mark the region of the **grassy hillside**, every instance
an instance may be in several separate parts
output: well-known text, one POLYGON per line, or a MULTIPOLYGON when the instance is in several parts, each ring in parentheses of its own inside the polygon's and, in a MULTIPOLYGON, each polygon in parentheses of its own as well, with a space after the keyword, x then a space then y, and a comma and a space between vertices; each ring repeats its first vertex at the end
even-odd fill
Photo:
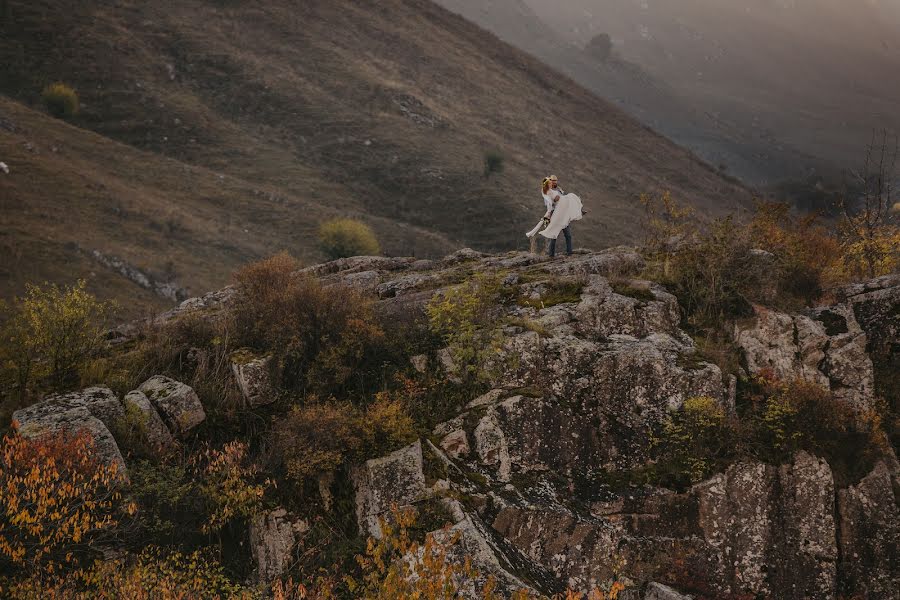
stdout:
POLYGON ((169 281, 195 295, 222 286, 238 265, 287 249, 307 263, 322 259, 314 249, 316 227, 320 221, 339 216, 355 216, 368 222, 377 231, 387 252, 437 255, 454 247, 445 237, 424 230, 318 202, 319 194, 346 194, 336 185, 321 191, 291 194, 270 186, 256 184, 139 150, 69 125, 0 96, 0 155, 11 171, 0 176, 0 298, 22 293, 25 282, 70 282, 78 278, 87 279, 94 294, 120 300, 124 316, 136 316, 172 303, 100 264, 91 254, 94 250, 117 257, 156 280, 169 281))
MULTIPOLYGON (((363 214, 376 228, 387 252, 428 256, 464 244, 491 251, 525 247, 524 233, 543 210, 536 188, 541 175, 557 172, 565 188, 582 195, 591 214, 576 230, 578 244, 599 247, 634 239, 640 212, 636 197, 643 192, 667 188, 710 215, 732 210, 749 195, 686 152, 542 64, 468 22, 425 0, 270 2, 260 4, 200 0, 148 3, 127 0, 73 4, 54 0, 8 0, 9 14, 0 27, 0 92, 34 109, 44 84, 61 79, 77 88, 84 106, 71 125, 96 132, 102 138, 49 120, 17 104, 3 102, 2 111, 25 123, 18 132, 0 131, 0 159, 9 163, 13 173, 1 182, 11 223, 4 243, 24 266, 4 277, 4 295, 34 275, 55 278, 67 243, 98 248, 150 270, 175 272, 178 282, 195 292, 223 283, 232 266, 284 247, 305 258, 316 258, 309 234, 322 218, 337 214, 363 214), (496 149, 505 157, 503 173, 482 177, 484 154, 496 149), (56 136, 64 139, 59 153, 47 152, 56 136), (67 220, 52 227, 51 217, 65 212, 67 220), (39 154, 24 150, 25 142, 42 148, 39 154)), ((84 274, 91 265, 80 260, 65 275, 84 274)))

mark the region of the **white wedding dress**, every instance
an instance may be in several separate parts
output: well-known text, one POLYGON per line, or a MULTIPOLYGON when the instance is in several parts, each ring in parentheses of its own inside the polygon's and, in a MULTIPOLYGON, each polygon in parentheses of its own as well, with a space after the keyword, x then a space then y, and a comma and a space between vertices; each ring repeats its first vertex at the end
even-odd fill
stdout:
POLYGON ((555 205, 554 210, 548 225, 544 230, 539 230, 543 224, 543 220, 537 224, 535 228, 525 234, 529 238, 539 233, 541 235, 549 239, 556 239, 561 231, 567 227, 573 221, 582 219, 582 201, 577 195, 570 193, 561 196, 555 205))

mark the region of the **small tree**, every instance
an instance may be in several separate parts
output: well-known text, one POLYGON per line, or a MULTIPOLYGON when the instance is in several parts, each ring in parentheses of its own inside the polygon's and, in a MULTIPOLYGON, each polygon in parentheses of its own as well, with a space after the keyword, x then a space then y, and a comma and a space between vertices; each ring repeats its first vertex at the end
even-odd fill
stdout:
POLYGON ((493 174, 503 172, 505 157, 497 150, 492 150, 485 153, 484 160, 484 177, 488 178, 493 174))
POLYGON ((879 143, 877 133, 873 133, 872 140, 868 146, 862 171, 851 171, 850 176, 861 191, 859 199, 855 202, 848 199, 846 191, 840 199, 840 207, 843 214, 842 239, 845 265, 851 274, 872 278, 893 271, 900 263, 900 227, 897 223, 896 213, 892 210, 895 170, 900 144, 896 135, 892 141, 885 129, 879 143))
POLYGON ((370 227, 362 222, 350 219, 334 219, 321 224, 319 231, 320 247, 329 259, 336 259, 355 256, 372 255, 378 255, 381 251, 379 243, 374 233, 370 227))
POLYGON ((46 86, 42 92, 42 99, 46 108, 51 115, 58 118, 70 118, 77 114, 79 107, 79 100, 77 94, 73 88, 61 82, 57 82, 46 86))
POLYGON ((81 279, 73 286, 63 288, 50 284, 41 286, 28 285, 25 297, 15 301, 11 318, 3 333, 2 348, 6 362, 13 366, 20 394, 25 395, 29 383, 35 379, 47 377, 52 387, 57 388, 76 381, 85 362, 101 345, 104 332, 103 324, 113 305, 100 302, 86 290, 86 283, 81 279))

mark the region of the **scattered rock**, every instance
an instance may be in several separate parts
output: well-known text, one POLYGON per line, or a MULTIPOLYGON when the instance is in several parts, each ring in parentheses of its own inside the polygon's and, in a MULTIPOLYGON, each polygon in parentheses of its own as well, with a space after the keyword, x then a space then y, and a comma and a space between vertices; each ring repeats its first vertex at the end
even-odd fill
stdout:
POLYGON ((256 407, 270 404, 277 400, 277 396, 271 383, 270 372, 271 357, 254 357, 245 351, 241 351, 232 355, 232 368, 235 378, 244 398, 251 407, 256 407))
POLYGON ((162 452, 172 447, 175 443, 174 438, 157 411, 144 393, 138 390, 133 390, 126 395, 123 400, 126 410, 135 410, 143 417, 143 428, 148 442, 153 449, 162 452))
POLYGON ((292 520, 284 508, 279 508, 256 516, 250 521, 249 534, 252 555, 256 565, 256 576, 261 583, 269 583, 282 576, 289 566, 293 557, 292 552, 297 542, 309 529, 309 525, 304 520, 292 520))
POLYGON ((644 600, 691 600, 691 596, 687 596, 679 593, 667 586, 653 582, 652 581, 648 586, 644 596, 644 600))
POLYGON ((139 388, 159 412, 169 429, 177 436, 182 436, 205 420, 206 415, 197 395, 191 387, 161 375, 157 375, 144 382, 139 388))

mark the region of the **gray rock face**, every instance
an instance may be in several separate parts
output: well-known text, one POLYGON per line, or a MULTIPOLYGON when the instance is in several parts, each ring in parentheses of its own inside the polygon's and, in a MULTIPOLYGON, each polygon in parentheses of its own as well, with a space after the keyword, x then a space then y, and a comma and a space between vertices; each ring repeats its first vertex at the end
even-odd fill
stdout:
POLYGON ((139 388, 159 412, 169 429, 177 436, 182 436, 205 420, 206 415, 197 395, 191 387, 161 375, 157 375, 144 382, 139 388))
POLYGON ((830 470, 825 462, 800 452, 790 464, 777 468, 757 463, 739 464, 682 494, 659 490, 648 490, 610 501, 594 502, 589 515, 580 515, 563 507, 559 498, 539 505, 513 502, 499 510, 492 527, 535 562, 549 569, 557 578, 583 590, 596 586, 612 578, 617 560, 625 559, 629 577, 649 582, 672 571, 676 559, 685 560, 716 594, 747 594, 784 598, 834 598, 837 553, 833 517, 834 487, 830 470))
POLYGON ((866 351, 867 338, 848 305, 844 304, 810 311, 809 315, 789 315, 755 306, 755 320, 749 325, 738 325, 735 330, 735 340, 742 349, 750 374, 758 374, 764 369, 770 369, 778 378, 787 380, 799 378, 814 382, 831 391, 838 398, 860 408, 869 407, 874 393, 874 375, 872 363, 866 351))
POLYGON ((837 505, 840 522, 840 537, 842 588, 848 594, 860 594, 866 598, 897 598, 900 593, 900 563, 897 559, 900 554, 900 511, 895 491, 900 488, 900 471, 885 461, 878 463, 873 471, 856 485, 839 492, 837 505))
POLYGON ((127 476, 123 457, 110 430, 121 420, 125 418, 125 410, 113 392, 105 387, 91 387, 78 392, 50 396, 42 401, 13 413, 13 421, 18 432, 23 436, 34 439, 50 433, 65 432, 71 434, 85 433, 92 439, 99 459, 106 464, 115 464, 122 475, 127 476))
POLYGON ((166 426, 161 417, 144 393, 138 390, 134 390, 125 395, 123 400, 126 410, 134 410, 143 417, 143 428, 149 444, 155 449, 162 452, 172 447, 175 442, 170 431, 166 426))
POLYGON ((269 368, 271 357, 251 357, 239 355, 232 358, 232 372, 246 402, 252 407, 256 407, 270 404, 277 400, 277 396, 271 382, 269 368))
POLYGON ((269 583, 284 574, 293 557, 292 552, 297 542, 308 531, 309 525, 303 520, 292 520, 285 509, 280 508, 256 516, 251 521, 249 531, 251 550, 256 566, 256 576, 260 582, 269 583))

